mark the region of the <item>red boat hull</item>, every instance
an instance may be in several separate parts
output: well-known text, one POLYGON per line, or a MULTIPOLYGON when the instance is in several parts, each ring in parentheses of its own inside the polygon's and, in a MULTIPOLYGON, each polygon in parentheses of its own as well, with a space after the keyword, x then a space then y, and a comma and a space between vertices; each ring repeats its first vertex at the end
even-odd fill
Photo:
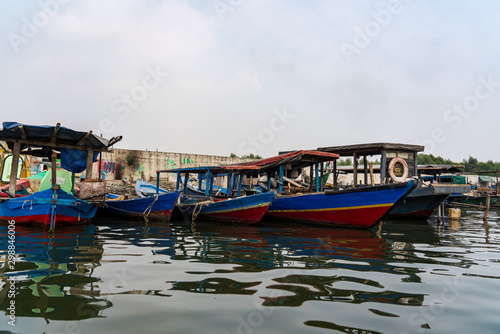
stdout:
POLYGON ((218 212, 202 213, 199 214, 199 217, 202 217, 206 219, 222 221, 242 223, 249 224, 258 223, 263 217, 270 205, 270 203, 268 204, 245 209, 239 209, 223 211, 218 212))
MULTIPOLYGON (((50 227, 51 218, 51 214, 40 214, 42 215, 20 216, 6 217, 2 216, 0 220, 9 221, 14 221, 18 224, 31 224, 42 225, 46 227, 50 227)), ((78 219, 78 217, 62 215, 56 214, 56 225, 64 225, 81 224, 90 222, 92 218, 82 218, 78 219)))
POLYGON ((387 204, 387 205, 364 207, 350 207, 330 210, 326 209, 295 211, 268 211, 266 216, 274 218, 290 220, 291 221, 330 224, 341 226, 346 226, 368 228, 376 221, 380 219, 392 206, 392 204, 387 204))

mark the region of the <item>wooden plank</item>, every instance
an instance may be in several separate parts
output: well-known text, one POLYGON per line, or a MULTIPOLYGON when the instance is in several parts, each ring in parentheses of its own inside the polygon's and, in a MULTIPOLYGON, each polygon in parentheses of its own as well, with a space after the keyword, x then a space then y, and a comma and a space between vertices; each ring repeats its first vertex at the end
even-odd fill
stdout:
POLYGON ((306 189, 308 188, 304 186, 286 177, 283 177, 283 180, 287 182, 296 187, 300 187, 301 188, 306 189))
POLYGON ((16 183, 18 171, 19 164, 20 148, 20 143, 15 143, 13 149, 12 163, 9 184, 9 191, 10 193, 15 195, 16 191, 16 183))

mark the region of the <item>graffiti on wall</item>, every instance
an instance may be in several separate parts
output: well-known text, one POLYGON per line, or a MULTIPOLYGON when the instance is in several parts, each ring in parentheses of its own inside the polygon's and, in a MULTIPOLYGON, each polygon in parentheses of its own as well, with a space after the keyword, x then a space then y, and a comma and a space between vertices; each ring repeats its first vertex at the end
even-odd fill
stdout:
POLYGON ((141 174, 142 174, 145 169, 145 166, 143 164, 139 163, 138 162, 136 168, 137 174, 137 178, 142 178, 141 174))
POLYGON ((168 157, 167 157, 166 161, 166 165, 167 169, 170 169, 175 168, 176 164, 174 160, 173 160, 168 157))

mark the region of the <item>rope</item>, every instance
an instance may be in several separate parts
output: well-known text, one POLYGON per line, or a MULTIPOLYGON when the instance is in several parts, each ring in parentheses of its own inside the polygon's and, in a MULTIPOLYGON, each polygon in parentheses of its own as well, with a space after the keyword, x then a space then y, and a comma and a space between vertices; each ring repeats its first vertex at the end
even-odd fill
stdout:
POLYGON ((215 202, 211 200, 205 200, 207 201, 203 201, 196 203, 195 207, 192 214, 192 221, 193 223, 196 219, 198 215, 201 211, 203 206, 206 205, 213 203, 215 202))
POLYGON ((154 201, 150 204, 148 208, 146 208, 144 212, 142 214, 144 218, 146 223, 150 222, 149 221, 148 217, 151 211, 154 204, 157 200, 159 196, 160 195, 154 195, 154 201))

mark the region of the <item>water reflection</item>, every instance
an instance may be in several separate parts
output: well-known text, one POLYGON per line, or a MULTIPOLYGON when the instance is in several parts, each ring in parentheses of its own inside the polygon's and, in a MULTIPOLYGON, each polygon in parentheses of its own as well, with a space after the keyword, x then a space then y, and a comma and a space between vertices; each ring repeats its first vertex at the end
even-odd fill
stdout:
POLYGON ((79 320, 98 316, 102 310, 112 305, 106 300, 99 297, 99 292, 96 285, 98 278, 93 277, 93 271, 99 264, 102 253, 102 246, 95 239, 94 226, 81 226, 69 228, 60 228, 51 236, 46 231, 26 226, 16 226, 16 252, 18 259, 14 271, 8 270, 6 252, 7 246, 7 230, 5 226, 0 226, 0 237, 2 241, 2 255, 5 261, 1 271, 2 290, 0 292, 0 308, 6 312, 9 302, 7 295, 7 290, 10 286, 7 282, 8 277, 15 276, 16 296, 15 295, 16 317, 43 317, 47 323, 51 320, 79 320))
MULTIPOLYGON (((139 316, 147 315, 164 322, 163 316, 167 311, 177 316, 196 314, 196 319, 188 321, 194 334, 197 321, 201 326, 222 315, 227 318, 210 332, 234 332, 241 326, 254 331, 251 319, 273 319, 261 326, 272 329, 275 321, 284 327, 283 332, 290 332, 297 323, 284 324, 280 316, 293 318, 301 314, 302 333, 311 330, 328 330, 344 332, 385 332, 383 323, 389 321, 402 330, 411 325, 413 330, 435 325, 430 319, 433 315, 420 319, 435 301, 441 302, 443 289, 453 286, 457 290, 456 300, 469 293, 462 280, 480 280, 495 284, 499 281, 495 270, 500 261, 498 217, 493 216, 486 222, 466 218, 461 220, 459 229, 452 225, 406 223, 402 221, 386 222, 373 230, 365 230, 273 223, 251 226, 224 224, 200 221, 194 224, 181 221, 145 223, 109 219, 97 221, 92 225, 58 229, 52 237, 43 231, 18 226, 16 244, 19 260, 14 271, 1 268, 0 308, 7 313, 6 279, 15 275, 18 293, 16 297, 17 317, 42 318, 46 321, 96 319, 92 324, 98 328, 102 318, 119 325, 132 317, 140 324, 139 316)), ((5 256, 6 226, 0 226, 1 254, 5 256)), ((463 312, 458 304, 444 303, 448 313, 463 312)))

